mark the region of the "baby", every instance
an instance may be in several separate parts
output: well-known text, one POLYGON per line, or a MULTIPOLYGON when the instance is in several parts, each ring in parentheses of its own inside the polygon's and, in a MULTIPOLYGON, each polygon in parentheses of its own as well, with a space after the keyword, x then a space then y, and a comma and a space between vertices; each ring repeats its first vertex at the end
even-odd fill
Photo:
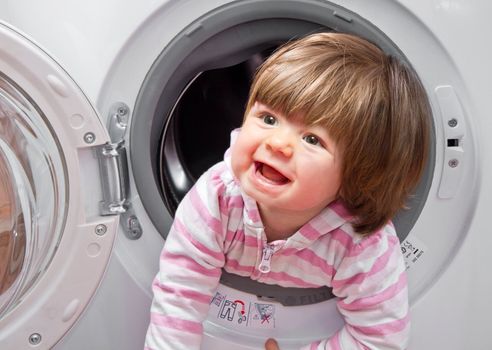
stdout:
MULTIPOLYGON (((405 268, 398 239, 390 219, 405 205, 406 199, 418 182, 426 162, 430 117, 428 100, 419 80, 409 68, 368 41, 349 34, 320 33, 287 43, 268 58, 258 71, 252 84, 242 127, 232 133, 232 143, 223 160, 203 174, 181 203, 160 258, 160 270, 153 284, 154 297, 145 349, 200 349, 203 332, 202 325, 223 270, 265 283, 289 287, 331 287, 338 299, 338 308, 346 323, 337 333, 307 345, 302 349, 404 349, 408 343, 410 324, 405 268)), ((265 343, 266 349, 279 349, 274 339, 265 343)))

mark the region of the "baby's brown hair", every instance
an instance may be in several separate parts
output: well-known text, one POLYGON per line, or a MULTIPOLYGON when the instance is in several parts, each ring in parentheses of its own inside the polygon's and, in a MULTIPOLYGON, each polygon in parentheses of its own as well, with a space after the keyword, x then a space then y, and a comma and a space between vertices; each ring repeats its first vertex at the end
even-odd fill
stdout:
POLYGON ((342 182, 338 196, 355 218, 353 224, 355 231, 361 234, 368 234, 379 229, 401 209, 418 182, 425 166, 428 154, 431 112, 426 93, 414 71, 394 57, 388 55, 375 45, 364 39, 350 34, 332 33, 317 33, 285 44, 273 53, 260 67, 255 76, 246 109, 246 116, 256 100, 287 116, 304 115, 306 124, 324 126, 341 151, 342 163, 342 182))

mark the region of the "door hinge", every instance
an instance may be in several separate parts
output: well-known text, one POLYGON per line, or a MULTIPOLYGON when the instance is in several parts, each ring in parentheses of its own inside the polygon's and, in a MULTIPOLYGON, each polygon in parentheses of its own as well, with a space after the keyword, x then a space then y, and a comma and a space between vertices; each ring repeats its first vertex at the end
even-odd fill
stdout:
POLYGON ((125 141, 124 137, 128 126, 129 110, 128 106, 124 103, 118 102, 111 107, 108 120, 108 132, 112 141, 98 147, 97 153, 101 178, 102 192, 103 199, 100 203, 100 214, 104 216, 111 215, 121 215, 121 219, 125 234, 130 239, 138 239, 142 234, 142 228, 129 200, 129 173, 125 141))

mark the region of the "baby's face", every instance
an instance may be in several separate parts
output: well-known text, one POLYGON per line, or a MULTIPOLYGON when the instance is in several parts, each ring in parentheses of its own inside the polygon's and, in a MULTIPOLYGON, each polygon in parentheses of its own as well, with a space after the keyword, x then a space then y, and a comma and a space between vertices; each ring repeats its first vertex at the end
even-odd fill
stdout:
POLYGON ((317 126, 307 126, 302 121, 302 116, 288 120, 282 115, 259 103, 255 103, 246 118, 244 124, 232 149, 232 170, 240 182, 243 190, 257 201, 260 207, 291 212, 303 212, 310 217, 314 216, 335 199, 341 183, 341 162, 337 146, 332 140, 324 128, 317 126))

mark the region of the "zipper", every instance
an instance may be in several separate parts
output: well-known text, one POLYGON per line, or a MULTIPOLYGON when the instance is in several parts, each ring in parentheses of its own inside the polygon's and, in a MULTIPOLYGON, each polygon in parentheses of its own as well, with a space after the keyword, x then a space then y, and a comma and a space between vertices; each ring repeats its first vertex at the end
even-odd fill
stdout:
POLYGON ((259 267, 258 267, 261 273, 266 273, 270 272, 271 268, 271 259, 275 251, 275 246, 271 244, 266 244, 263 249, 261 263, 260 261, 259 267))

